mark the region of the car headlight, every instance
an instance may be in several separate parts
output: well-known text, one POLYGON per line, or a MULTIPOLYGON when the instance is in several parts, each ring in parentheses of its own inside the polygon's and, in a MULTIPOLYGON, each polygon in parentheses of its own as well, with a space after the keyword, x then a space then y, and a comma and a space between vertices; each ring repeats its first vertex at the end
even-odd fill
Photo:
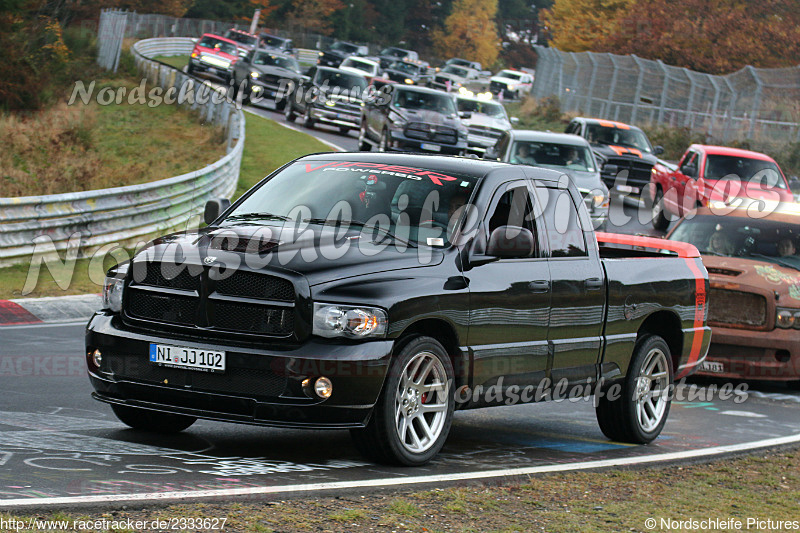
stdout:
POLYGON ((790 309, 784 309, 778 308, 776 316, 776 326, 780 328, 787 329, 792 328, 795 324, 796 317, 794 312, 790 309))
POLYGON ((128 271, 129 263, 123 263, 108 270, 103 286, 102 297, 103 308, 116 312, 120 312, 122 308, 122 299, 123 295, 124 281, 128 271))
POLYGON ((413 84, 414 82, 413 80, 409 78, 405 78, 404 82, 407 84, 413 84))
POLYGON ((260 76, 259 72, 253 71, 250 72, 250 77, 254 79, 260 78, 258 77, 260 76))
POLYGON ((355 306, 332 304, 314 303, 313 334, 324 337, 369 338, 376 338, 385 336, 388 322, 387 312, 382 309, 364 306, 355 306))

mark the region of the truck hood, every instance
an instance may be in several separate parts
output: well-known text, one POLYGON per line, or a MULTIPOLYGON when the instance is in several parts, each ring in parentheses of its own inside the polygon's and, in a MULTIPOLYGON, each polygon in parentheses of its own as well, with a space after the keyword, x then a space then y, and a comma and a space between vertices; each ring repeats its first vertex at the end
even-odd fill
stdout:
POLYGON ((398 113, 410 122, 421 122, 429 124, 444 125, 458 130, 461 125, 460 120, 454 115, 445 115, 437 111, 425 110, 411 110, 403 108, 394 108, 393 106, 392 110, 398 113))
POLYGON ((192 264, 212 264, 235 268, 242 265, 255 270, 289 271, 305 276, 311 286, 342 279, 390 271, 429 267, 440 264, 444 257, 444 251, 423 246, 416 248, 408 247, 388 237, 381 242, 373 242, 365 231, 363 237, 357 228, 346 232, 329 226, 309 225, 301 232, 294 232, 294 228, 277 225, 240 225, 242 226, 209 227, 194 231, 170 234, 154 240, 136 256, 135 260, 169 261, 192 264))
MULTIPOLYGON (((702 255, 702 260, 709 274, 709 280, 713 285, 732 290, 740 290, 773 293, 777 298, 778 306, 800 307, 800 271, 787 267, 766 261, 736 257, 724 257, 708 255, 702 255)), ((800 269, 800 259, 797 263, 800 269)))
POLYGON ((252 65, 251 63, 250 68, 264 74, 278 76, 278 77, 296 80, 300 78, 300 74, 292 70, 281 67, 274 66, 260 65, 252 65))
POLYGON ((653 165, 654 165, 659 161, 655 155, 637 149, 624 146, 610 145, 592 143, 591 146, 593 151, 606 159, 613 158, 618 159, 622 158, 624 159, 643 160, 653 165))
POLYGON ((438 78, 442 78, 447 79, 453 82, 461 83, 462 84, 466 82, 466 78, 464 78, 454 74, 446 72, 440 72, 435 75, 438 78))
POLYGON ((499 82, 510 85, 517 85, 522 84, 522 81, 516 79, 508 78, 500 76, 494 76, 490 78, 490 82, 492 81, 499 82))
POLYGON ((511 125, 510 122, 504 119, 497 119, 485 114, 473 113, 470 118, 462 118, 461 121, 465 126, 482 126, 506 130, 511 129, 511 125))

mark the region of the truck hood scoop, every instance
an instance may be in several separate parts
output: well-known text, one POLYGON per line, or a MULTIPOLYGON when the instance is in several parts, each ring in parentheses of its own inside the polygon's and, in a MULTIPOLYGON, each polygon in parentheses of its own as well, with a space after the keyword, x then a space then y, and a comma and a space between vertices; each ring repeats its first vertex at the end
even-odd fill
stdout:
POLYGON ((744 272, 740 270, 735 270, 727 268, 717 267, 707 267, 707 271, 711 274, 716 274, 726 276, 735 277, 740 275, 744 272))

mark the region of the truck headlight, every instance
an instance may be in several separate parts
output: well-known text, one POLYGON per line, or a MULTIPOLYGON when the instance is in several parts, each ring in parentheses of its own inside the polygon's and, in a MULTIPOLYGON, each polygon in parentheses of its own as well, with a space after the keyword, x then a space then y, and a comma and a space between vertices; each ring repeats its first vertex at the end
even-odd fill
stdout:
POLYGON ((250 77, 254 79, 255 79, 259 78, 260 74, 260 73, 255 71, 251 71, 250 73, 250 77))
POLYGON ((786 329, 794 327, 796 317, 792 310, 788 309, 782 309, 777 309, 776 322, 777 327, 786 329))
POLYGON ((129 263, 123 263, 108 270, 103 286, 102 299, 103 308, 116 312, 120 312, 122 307, 122 302, 124 282, 128 269, 129 263))
POLYGON ((369 338, 385 337, 388 321, 388 317, 386 311, 375 307, 314 303, 313 334, 324 337, 369 338))

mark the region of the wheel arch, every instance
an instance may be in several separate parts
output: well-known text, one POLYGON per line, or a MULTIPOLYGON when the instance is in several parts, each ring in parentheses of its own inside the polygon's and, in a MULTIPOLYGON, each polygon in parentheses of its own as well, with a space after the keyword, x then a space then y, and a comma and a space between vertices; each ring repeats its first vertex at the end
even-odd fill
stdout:
POLYGON ((640 326, 637 332, 637 342, 647 335, 651 334, 660 336, 667 344, 670 350, 673 372, 676 371, 682 354, 683 346, 683 333, 680 319, 674 312, 667 310, 660 310, 649 315, 640 326))
POLYGON ((451 361, 453 367, 456 387, 468 384, 469 370, 469 358, 467 354, 461 351, 459 338, 455 328, 450 322, 440 318, 423 318, 407 326, 398 337, 395 345, 394 354, 400 350, 412 339, 419 336, 428 336, 440 342, 445 349, 451 361))

